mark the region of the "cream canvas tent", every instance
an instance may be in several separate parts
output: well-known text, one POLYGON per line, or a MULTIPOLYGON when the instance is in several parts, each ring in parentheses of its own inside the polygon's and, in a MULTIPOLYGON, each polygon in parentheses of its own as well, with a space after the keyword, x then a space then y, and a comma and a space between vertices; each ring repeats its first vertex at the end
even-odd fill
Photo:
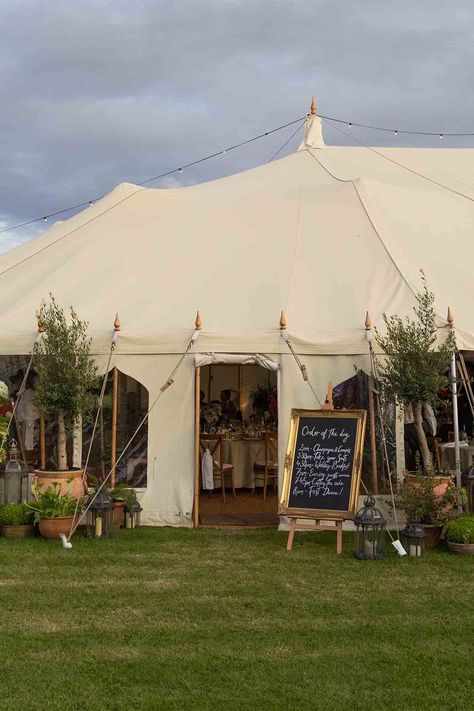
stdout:
POLYGON ((309 116, 301 149, 288 157, 230 177, 182 189, 149 189, 122 183, 101 201, 29 242, 0 257, 0 355, 28 354, 36 332, 35 312, 41 300, 51 291, 62 305, 73 304, 81 317, 89 321, 95 356, 104 367, 115 311, 120 313, 122 328, 113 364, 144 384, 152 402, 192 336, 196 311, 199 307, 204 328, 175 378, 151 414, 149 425, 147 486, 140 495, 147 523, 191 526, 194 488, 194 358, 212 354, 264 356, 278 369, 280 453, 284 450, 291 407, 317 407, 313 392, 307 386, 279 331, 279 314, 284 308, 290 340, 306 365, 317 394, 322 401, 328 380, 338 383, 354 374, 354 364, 368 371, 367 343, 363 329, 366 309, 375 325, 381 325, 383 312, 407 314, 413 305, 421 266, 436 297, 441 327, 449 304, 453 308, 459 347, 474 351, 474 332, 472 268, 474 261, 474 151, 462 149, 376 149, 324 146, 319 117, 309 116))

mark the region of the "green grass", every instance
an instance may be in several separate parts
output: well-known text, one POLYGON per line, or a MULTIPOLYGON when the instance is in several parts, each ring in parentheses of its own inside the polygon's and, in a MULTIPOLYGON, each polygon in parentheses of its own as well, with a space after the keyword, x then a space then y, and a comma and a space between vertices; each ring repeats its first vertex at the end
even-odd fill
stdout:
POLYGON ((357 561, 351 556, 352 536, 345 536, 346 553, 338 559, 332 534, 297 533, 292 554, 285 552, 286 535, 272 530, 247 531, 146 529, 124 532, 109 542, 74 538, 74 549, 66 551, 56 542, 0 540, 0 709, 5 711, 95 709, 251 711, 346 710, 474 709, 473 649, 474 629, 473 559, 444 552, 431 553, 423 559, 399 559, 394 554, 381 561, 357 561))

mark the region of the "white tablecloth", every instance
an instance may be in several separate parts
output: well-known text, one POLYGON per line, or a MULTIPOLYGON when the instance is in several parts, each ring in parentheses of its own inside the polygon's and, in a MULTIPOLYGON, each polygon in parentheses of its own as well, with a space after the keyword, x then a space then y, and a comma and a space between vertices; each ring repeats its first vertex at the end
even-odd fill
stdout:
MULTIPOLYGON (((449 469, 454 471, 455 467, 455 458, 454 443, 446 443, 440 445, 441 455, 441 464, 443 468, 449 469)), ((468 472, 473 463, 474 446, 460 443, 460 456, 461 470, 464 474, 468 472)))
MULTIPOLYGON (((254 465, 255 461, 265 462, 265 440, 260 440, 223 440, 222 445, 223 459, 224 463, 234 464, 234 484, 236 488, 252 488, 254 485, 254 465)), ((203 440, 202 445, 212 450, 217 442, 203 440)), ((219 461, 218 450, 213 455, 214 460, 219 461)))

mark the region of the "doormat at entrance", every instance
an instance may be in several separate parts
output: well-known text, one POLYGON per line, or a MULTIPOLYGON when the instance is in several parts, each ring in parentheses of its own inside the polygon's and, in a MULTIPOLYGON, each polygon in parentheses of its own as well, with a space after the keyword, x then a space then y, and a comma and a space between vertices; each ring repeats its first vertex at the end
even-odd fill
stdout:
POLYGON ((241 513, 237 514, 213 513, 202 513, 200 516, 200 524, 206 526, 239 526, 258 527, 273 526, 277 527, 279 524, 279 515, 272 513, 253 513, 245 514, 241 513))

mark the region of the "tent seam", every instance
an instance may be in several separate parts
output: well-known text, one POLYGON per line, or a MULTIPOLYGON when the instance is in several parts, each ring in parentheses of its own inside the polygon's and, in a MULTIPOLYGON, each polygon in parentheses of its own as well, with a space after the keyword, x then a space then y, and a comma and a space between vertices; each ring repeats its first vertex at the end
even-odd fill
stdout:
POLYGON ((336 180, 343 183, 350 183, 354 190, 363 209, 365 214, 384 249, 404 282, 415 297, 416 298, 417 293, 415 288, 411 284, 392 254, 385 240, 380 233, 361 196, 355 180, 353 179, 342 179, 335 175, 310 151, 309 152, 312 158, 332 177, 336 180))

